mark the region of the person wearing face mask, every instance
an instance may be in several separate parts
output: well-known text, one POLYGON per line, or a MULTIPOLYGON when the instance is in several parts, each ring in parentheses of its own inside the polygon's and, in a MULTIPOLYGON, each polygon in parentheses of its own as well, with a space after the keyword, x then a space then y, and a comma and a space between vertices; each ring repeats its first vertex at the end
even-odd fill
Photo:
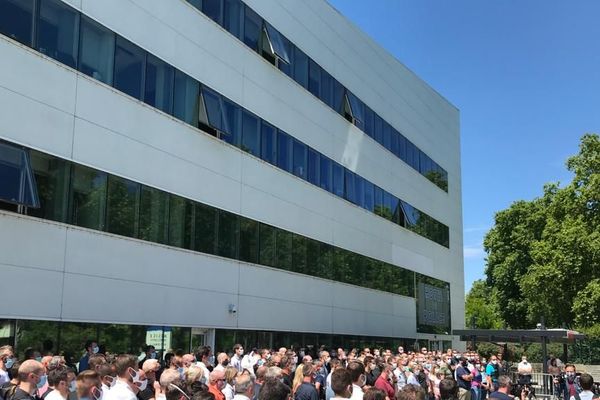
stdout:
POLYGON ((492 392, 496 390, 499 376, 500 376, 499 371, 498 358, 494 355, 492 355, 488 364, 485 371, 487 376, 488 384, 488 392, 492 392))
POLYGON ((138 369, 138 361, 136 356, 125 354, 118 356, 114 363, 117 376, 117 380, 113 387, 108 391, 107 396, 104 400, 137 400, 137 393, 146 389, 148 381, 145 377, 145 373, 141 370, 138 369))
POLYGON ((370 386, 374 385, 377 378, 376 371, 376 365, 374 357, 370 356, 365 356, 364 360, 365 370, 366 375, 367 379, 366 385, 370 386))
POLYGON ((101 383, 101 389, 103 393, 103 396, 106 396, 109 390, 113 387, 116 382, 116 374, 115 370, 114 365, 107 363, 102 365, 98 368, 98 372, 100 377, 101 383))
POLYGON ((396 379, 396 390, 400 390, 405 386, 407 382, 407 378, 404 369, 406 362, 405 360, 396 359, 392 364, 393 368, 394 368, 392 372, 394 375, 396 379))
POLYGON ((338 369, 339 368, 344 368, 342 361, 336 358, 332 359, 331 359, 329 364, 331 369, 331 372, 327 375, 326 379, 325 400, 331 400, 335 395, 332 389, 331 388, 331 376, 334 370, 338 369))
POLYGON ((48 371, 48 381, 49 387, 46 393, 42 397, 43 400, 67 400, 70 392, 72 382, 75 383, 74 381, 70 381, 69 378, 68 369, 65 367, 58 367, 52 369, 48 371))
POLYGON ((350 371, 346 369, 341 368, 334 371, 332 375, 332 389, 336 395, 331 400, 340 399, 347 399, 351 398, 353 389, 352 378, 350 371))
POLYGON ((47 377, 43 365, 39 362, 35 360, 26 360, 19 366, 18 373, 19 383, 11 400, 36 400, 36 394, 38 389, 44 386, 47 381, 47 377))
POLYGON ((0 347, 0 386, 10 381, 8 372, 14 363, 15 360, 14 353, 12 346, 7 345, 0 347))
POLYGON ((225 386, 225 375, 223 371, 214 369, 209 376, 208 391, 215 396, 215 400, 225 400, 225 396, 222 391, 225 386))
MULTIPOLYGON (((346 370, 349 372, 352 383, 352 393, 350 399, 353 400, 362 400, 364 395, 363 387, 365 386, 367 378, 364 365, 360 362, 356 361, 352 361, 348 363, 346 370)), ((332 380, 333 378, 333 372, 332 374, 332 380)), ((335 397, 335 391, 334 394, 335 397)))
POLYGON ((319 400, 319 395, 317 390, 314 384, 314 376, 316 372, 314 366, 310 363, 303 363, 302 366, 302 372, 303 378, 301 383, 294 391, 294 400, 319 400))
POLYGON ((80 373, 81 372, 89 369, 89 357, 93 354, 97 354, 99 351, 99 347, 96 342, 92 340, 86 341, 84 349, 85 353, 80 360, 78 369, 80 373))
POLYGON ((154 400, 160 392, 160 388, 154 387, 157 380, 157 373, 161 367, 157 359, 148 359, 142 364, 142 369, 148 382, 145 389, 140 391, 137 395, 138 400, 154 400))
POLYGON ((564 377, 563 395, 563 399, 569 399, 577 395, 582 392, 582 390, 579 379, 576 374, 576 367, 572 364, 566 364, 565 367, 564 377))
POLYGON ((522 360, 518 365, 518 383, 521 385, 527 385, 531 383, 532 370, 532 366, 527 360, 526 356, 522 356, 522 360))
POLYGON ((244 347, 240 344, 235 344, 233 348, 234 354, 232 358, 231 359, 231 366, 232 366, 238 370, 238 372, 241 372, 243 368, 241 363, 244 352, 244 347))
POLYGON ((78 400, 103 400, 103 394, 101 389, 100 376, 96 371, 88 370, 79 374, 76 379, 76 391, 78 400))
POLYGON ((459 389, 459 393, 458 400, 471 400, 471 383, 473 379, 471 372, 468 367, 468 361, 466 357, 463 356, 459 359, 460 363, 456 369, 456 380, 458 384, 459 389))
POLYGON ((392 371, 391 365, 387 364, 381 366, 381 372, 376 381, 374 387, 384 391, 390 399, 394 398, 395 392, 394 388, 390 382, 389 382, 388 378, 392 371))
POLYGON ((225 371, 226 367, 229 365, 230 361, 229 356, 225 353, 219 353, 217 356, 217 366, 215 366, 214 370, 225 371))

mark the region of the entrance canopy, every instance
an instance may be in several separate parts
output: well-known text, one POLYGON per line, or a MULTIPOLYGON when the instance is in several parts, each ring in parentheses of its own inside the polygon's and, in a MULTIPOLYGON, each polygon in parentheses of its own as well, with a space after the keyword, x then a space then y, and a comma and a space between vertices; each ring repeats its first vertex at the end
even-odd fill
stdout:
POLYGON ((585 339, 585 335, 573 330, 561 329, 543 329, 521 330, 494 330, 472 329, 467 329, 463 330, 453 330, 453 335, 458 335, 462 341, 491 342, 518 343, 524 342, 529 343, 557 343, 570 344, 577 340, 585 339))

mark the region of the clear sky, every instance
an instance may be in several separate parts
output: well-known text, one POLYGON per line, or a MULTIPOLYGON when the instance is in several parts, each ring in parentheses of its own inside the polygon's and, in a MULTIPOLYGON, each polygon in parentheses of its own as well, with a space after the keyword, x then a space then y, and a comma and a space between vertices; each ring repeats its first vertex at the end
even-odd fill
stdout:
POLYGON ((493 224, 494 213, 507 207, 515 200, 524 199, 528 200, 541 195, 544 183, 554 181, 568 182, 571 178, 564 164, 567 157, 577 152, 579 138, 586 132, 600 133, 600 0, 328 0, 333 6, 460 109, 465 269, 465 282, 467 292, 474 280, 484 277, 485 255, 482 246, 483 236, 493 224))

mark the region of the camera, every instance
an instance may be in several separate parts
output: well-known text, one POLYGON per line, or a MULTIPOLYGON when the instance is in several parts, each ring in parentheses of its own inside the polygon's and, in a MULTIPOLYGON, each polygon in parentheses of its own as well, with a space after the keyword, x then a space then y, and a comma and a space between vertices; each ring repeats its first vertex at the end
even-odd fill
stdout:
POLYGON ((229 309, 228 307, 229 313, 235 314, 236 312, 237 314, 237 306, 234 304, 229 304, 229 309))

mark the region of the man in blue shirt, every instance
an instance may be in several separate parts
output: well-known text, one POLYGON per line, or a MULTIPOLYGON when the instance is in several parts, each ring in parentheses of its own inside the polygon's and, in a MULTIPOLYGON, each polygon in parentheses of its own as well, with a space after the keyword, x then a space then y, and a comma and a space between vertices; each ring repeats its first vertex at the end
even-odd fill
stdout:
POLYGON ((80 373, 81 372, 89 369, 89 359, 90 355, 95 354, 99 352, 99 348, 96 342, 91 340, 88 340, 85 344, 85 348, 86 352, 82 358, 80 360, 78 368, 80 373))
POLYGON ((471 383, 473 376, 470 371, 468 367, 468 361, 466 357, 462 356, 459 360, 460 362, 456 370, 456 379, 458 384, 459 390, 459 400, 471 400, 471 383))

